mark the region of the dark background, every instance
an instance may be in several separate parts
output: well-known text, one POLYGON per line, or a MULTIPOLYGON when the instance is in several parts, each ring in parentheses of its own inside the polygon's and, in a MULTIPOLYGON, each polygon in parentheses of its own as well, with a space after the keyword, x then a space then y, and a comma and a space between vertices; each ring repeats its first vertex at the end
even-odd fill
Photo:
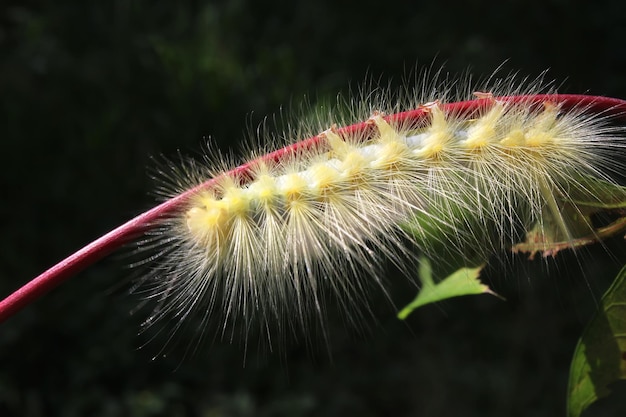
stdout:
MULTIPOLYGON (((507 59, 506 67, 534 77, 546 69, 564 92, 626 97, 626 3, 621 0, 573 3, 565 0, 534 2, 447 1, 357 2, 236 1, 207 3, 195 1, 28 2, 5 0, 0 9, 0 225, 0 294, 5 295, 73 251, 153 204, 148 172, 154 155, 197 154, 210 134, 223 150, 237 146, 247 129, 307 96, 328 99, 371 76, 398 80, 417 65, 445 65, 446 71, 486 76, 507 59)), ((410 416, 564 416, 568 365, 577 340, 599 297, 626 258, 619 238, 608 247, 581 250, 578 258, 565 253, 554 261, 516 259, 512 273, 494 265, 485 279, 508 301, 483 296, 457 299, 419 310, 403 324, 381 294, 372 294, 375 319, 363 324, 368 330, 361 333, 330 323, 330 356, 318 334, 285 343, 280 352, 268 352, 251 340, 246 353, 241 341, 205 343, 193 354, 181 348, 165 348, 167 335, 137 334, 147 311, 130 314, 141 298, 128 293, 132 272, 120 255, 90 268, 0 326, 0 416, 410 416)), ((390 275, 391 292, 398 307, 412 299, 416 290, 390 275)), ((595 415, 624 415, 624 401, 616 395, 597 407, 595 415)), ((193 333, 176 336, 181 347, 194 343, 193 333)))

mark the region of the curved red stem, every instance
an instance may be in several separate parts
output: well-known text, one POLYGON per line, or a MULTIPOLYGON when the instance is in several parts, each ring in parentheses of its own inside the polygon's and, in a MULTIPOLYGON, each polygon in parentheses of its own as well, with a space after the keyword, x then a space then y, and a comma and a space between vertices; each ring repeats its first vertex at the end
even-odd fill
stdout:
MULTIPOLYGON (((184 204, 187 198, 198 190, 210 187, 216 182, 212 179, 141 214, 87 245, 33 279, 0 302, 0 323, 4 321, 41 296, 74 275, 101 259, 132 239, 139 236, 159 219, 176 213, 184 204)), ((626 101, 619 99, 595 96, 544 94, 497 97, 498 100, 514 103, 540 104, 546 102, 558 103, 566 110, 573 108, 582 108, 589 112, 605 114, 626 118, 626 101)), ((441 105, 442 110, 460 115, 467 115, 491 105, 493 101, 489 98, 482 97, 475 100, 451 103, 441 105)), ((262 161, 280 160, 293 153, 318 146, 322 138, 316 136, 278 150, 262 157, 262 161)), ((384 118, 399 123, 418 122, 429 114, 427 108, 418 109, 390 115, 384 118)), ((345 135, 363 132, 371 126, 367 123, 363 122, 339 129, 338 132, 345 135)), ((242 178, 248 177, 254 160, 238 167, 227 173, 242 178)))

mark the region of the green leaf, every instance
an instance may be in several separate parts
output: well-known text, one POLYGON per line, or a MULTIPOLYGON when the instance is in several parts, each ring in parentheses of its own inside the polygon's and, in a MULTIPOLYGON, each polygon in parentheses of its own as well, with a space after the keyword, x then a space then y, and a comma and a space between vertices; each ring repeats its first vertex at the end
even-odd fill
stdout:
POLYGON ((603 296, 600 309, 587 326, 575 350, 571 365, 568 392, 568 417, 577 417, 596 400, 607 396, 610 392, 609 385, 620 379, 626 379, 626 266, 620 272, 611 286, 603 296))
POLYGON ((595 211, 599 210, 620 209, 626 208, 626 187, 622 186, 592 177, 582 176, 575 180, 576 187, 568 190, 568 197, 578 208, 587 207, 595 211))
POLYGON ((561 250, 593 244, 612 236, 622 233, 626 230, 626 218, 623 211, 626 206, 626 188, 606 181, 589 177, 581 176, 570 184, 566 196, 560 191, 546 187, 542 188, 542 193, 548 203, 544 208, 540 219, 531 227, 527 230, 526 239, 522 242, 516 244, 512 247, 513 252, 526 252, 533 258, 538 252, 543 256, 554 256, 561 250), (613 217, 613 221, 601 227, 593 228, 592 215, 602 214, 613 217))
POLYGON ((439 282, 435 283, 432 276, 432 268, 430 262, 425 258, 420 259, 419 276, 422 287, 416 298, 408 305, 397 314, 399 318, 404 319, 415 309, 424 305, 454 297, 487 293, 496 295, 488 286, 481 283, 478 277, 483 266, 475 268, 463 268, 459 269, 455 272, 439 282))

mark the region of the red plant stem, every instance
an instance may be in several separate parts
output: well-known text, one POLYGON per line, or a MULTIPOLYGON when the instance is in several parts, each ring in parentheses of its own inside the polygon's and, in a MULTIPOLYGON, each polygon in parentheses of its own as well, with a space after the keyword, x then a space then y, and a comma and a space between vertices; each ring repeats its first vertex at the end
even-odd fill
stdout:
MULTIPOLYGON (((210 188, 216 181, 212 179, 143 213, 104 235, 76 252, 33 279, 0 302, 0 324, 4 321, 41 296, 74 275, 101 259, 132 239, 139 236, 161 218, 171 216, 181 210, 189 196, 201 189, 210 188)), ((499 100, 514 103, 540 104, 547 102, 557 103, 565 110, 581 108, 588 112, 617 116, 626 119, 626 101, 619 99, 595 96, 546 94, 548 95, 526 95, 502 97, 495 97, 499 100)), ((489 107, 494 101, 489 98, 482 97, 475 100, 451 103, 440 105, 443 111, 466 117, 480 109, 489 107)), ((260 159, 268 161, 278 161, 293 153, 320 145, 321 137, 315 136, 265 155, 260 159)), ((417 123, 429 114, 427 107, 390 115, 385 118, 398 123, 417 123)), ((347 135, 365 132, 371 126, 367 123, 363 122, 338 129, 339 134, 347 135)), ((243 178, 250 178, 251 167, 256 161, 252 161, 236 168, 224 175, 233 175, 243 178)))

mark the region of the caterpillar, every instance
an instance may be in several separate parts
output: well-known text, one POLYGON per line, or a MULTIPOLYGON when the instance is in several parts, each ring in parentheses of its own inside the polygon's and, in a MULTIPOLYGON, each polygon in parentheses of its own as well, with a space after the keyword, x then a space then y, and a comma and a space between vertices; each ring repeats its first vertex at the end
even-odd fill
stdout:
MULTIPOLYGON (((482 246, 481 259, 501 248, 512 247, 520 237, 517 231, 538 223, 541 227, 549 215, 566 242, 574 241, 567 218, 560 210, 572 199, 598 200, 586 177, 611 182, 611 171, 620 168, 612 154, 623 146, 623 137, 601 116, 586 113, 584 103, 568 108, 558 96, 497 96, 490 92, 474 94, 474 101, 447 103, 441 100, 422 101, 409 114, 375 107, 363 123, 338 129, 335 119, 319 127, 314 139, 263 157, 253 156, 242 168, 215 170, 199 164, 190 164, 178 180, 170 197, 195 189, 180 212, 161 221, 155 231, 156 245, 162 248, 158 268, 147 277, 152 293, 160 303, 148 322, 173 314, 183 319, 198 309, 207 321, 214 309, 222 312, 224 325, 248 328, 251 321, 294 328, 306 326, 312 312, 323 321, 326 292, 337 298, 349 317, 354 308, 367 303, 367 290, 373 284, 385 290, 380 278, 384 260, 390 260, 409 276, 418 252, 435 258, 434 242, 443 238, 447 253, 463 253, 470 247, 482 246), (210 177, 215 179, 210 187, 201 187, 210 177)), ((594 233, 590 223, 587 232, 594 233)))
MULTIPOLYGON (((367 293, 372 284, 384 291, 381 275, 385 262, 391 261, 409 276, 419 253, 445 262, 446 257, 473 251, 482 259, 499 250, 513 248, 530 228, 546 229, 549 222, 564 247, 575 247, 581 236, 599 236, 598 230, 590 221, 583 205, 608 199, 600 184, 613 184, 623 168, 618 157, 624 150, 624 130, 614 123, 626 108, 622 99, 526 91, 485 87, 472 95, 419 97, 407 104, 373 95, 375 101, 359 106, 349 120, 331 116, 295 129, 287 136, 288 145, 271 152, 257 150, 243 165, 229 166, 215 157, 202 163, 190 160, 172 172, 165 202, 87 246, 0 302, 0 321, 72 274, 142 233, 139 243, 151 269, 140 283, 157 305, 145 324, 149 326, 163 317, 176 317, 178 329, 189 316, 198 314, 205 325, 219 312, 224 330, 240 326, 247 330, 252 322, 294 329, 305 326, 312 317, 324 320, 326 299, 329 294, 348 310, 367 304, 367 293)), ((534 242, 533 251, 554 251, 553 243, 534 242)))

